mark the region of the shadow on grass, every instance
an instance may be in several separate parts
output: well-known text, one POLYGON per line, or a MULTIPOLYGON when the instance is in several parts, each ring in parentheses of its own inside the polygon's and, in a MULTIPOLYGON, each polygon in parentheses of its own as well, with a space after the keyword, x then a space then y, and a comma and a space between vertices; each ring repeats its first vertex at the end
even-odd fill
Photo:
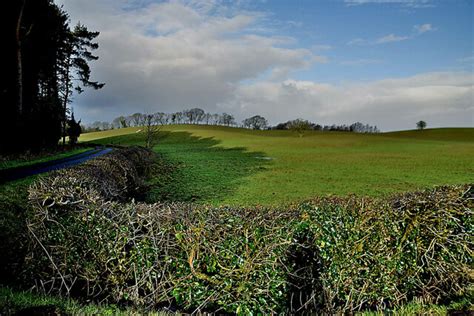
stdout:
MULTIPOLYGON (((243 147, 226 148, 219 146, 221 142, 212 137, 208 138, 197 137, 188 132, 161 132, 158 143, 154 148, 159 157, 157 161, 155 170, 149 182, 150 190, 145 199, 148 202, 168 201, 179 202, 220 203, 227 197, 231 196, 239 185, 244 185, 247 177, 266 170, 266 166, 271 163, 271 159, 262 152, 249 152, 243 147)), ((144 145, 143 133, 129 134, 101 140, 101 144, 128 145, 144 145)))
POLYGON ((168 132, 154 150, 160 155, 157 164, 157 169, 150 183, 150 191, 146 199, 148 202, 167 201, 214 203, 220 203, 227 197, 231 196, 237 187, 245 184, 246 178, 260 172, 265 171, 267 166, 270 162, 263 152, 249 152, 243 147, 224 148, 219 146, 221 142, 213 138, 204 138, 193 136, 187 132, 168 132))

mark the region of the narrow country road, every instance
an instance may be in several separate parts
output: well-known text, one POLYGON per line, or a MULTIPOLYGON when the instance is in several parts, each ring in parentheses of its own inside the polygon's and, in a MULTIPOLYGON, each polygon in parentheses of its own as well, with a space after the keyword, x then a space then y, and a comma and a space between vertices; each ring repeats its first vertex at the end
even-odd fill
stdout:
POLYGON ((0 184, 20 179, 34 175, 68 167, 72 166, 77 165, 91 159, 108 153, 112 151, 112 148, 100 148, 91 150, 75 155, 64 158, 49 161, 31 165, 20 167, 2 170, 0 170, 0 184))

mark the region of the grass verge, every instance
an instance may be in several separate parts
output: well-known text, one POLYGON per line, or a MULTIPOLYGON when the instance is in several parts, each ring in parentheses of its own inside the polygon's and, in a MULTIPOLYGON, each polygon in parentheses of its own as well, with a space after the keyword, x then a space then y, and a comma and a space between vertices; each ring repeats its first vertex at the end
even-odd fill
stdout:
POLYGON ((165 316, 171 314, 160 310, 154 312, 137 309, 125 308, 121 308, 116 305, 111 304, 105 305, 88 303, 84 304, 72 299, 55 296, 51 296, 33 293, 28 291, 24 291, 14 290, 9 287, 0 287, 0 314, 3 315, 66 315, 127 315, 148 315, 165 316))
MULTIPOLYGON (((59 314, 82 315, 119 315, 117 316, 134 315, 165 316, 173 315, 174 313, 163 311, 156 311, 121 308, 114 304, 105 305, 89 303, 85 304, 73 299, 34 293, 26 291, 15 290, 9 287, 0 286, 0 314, 5 315, 10 315, 14 314, 27 315, 34 311, 39 312, 50 312, 55 315, 59 314)), ((355 314, 361 316, 381 316, 389 314, 396 315, 437 315, 441 316, 448 315, 470 315, 474 311, 471 303, 467 298, 458 302, 447 305, 441 305, 425 304, 415 301, 393 311, 375 312, 361 312, 355 314)))
POLYGON ((81 147, 74 149, 60 149, 53 151, 44 152, 37 154, 25 154, 21 156, 13 158, 9 157, 0 157, 0 170, 28 166, 40 163, 54 160, 69 157, 78 154, 82 153, 93 148, 90 147, 81 147))
POLYGON ((26 234, 26 221, 28 206, 28 187, 39 176, 34 176, 0 185, 0 241, 0 254, 0 283, 9 283, 14 282, 16 277, 21 270, 23 264, 27 239, 26 234))

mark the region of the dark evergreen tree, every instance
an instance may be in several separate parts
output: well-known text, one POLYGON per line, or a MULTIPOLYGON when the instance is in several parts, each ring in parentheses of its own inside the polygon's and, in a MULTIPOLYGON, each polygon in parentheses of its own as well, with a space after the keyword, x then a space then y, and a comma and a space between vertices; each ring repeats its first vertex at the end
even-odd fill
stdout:
POLYGON ((68 125, 67 130, 67 134, 69 138, 69 142, 71 145, 75 145, 82 131, 81 123, 80 119, 77 123, 74 117, 74 113, 72 113, 70 118, 67 122, 68 125))
POLYGON ((0 153, 25 150, 33 150, 57 145, 64 131, 66 117, 64 107, 70 99, 70 92, 66 97, 65 68, 69 59, 75 80, 83 86, 102 87, 99 83, 90 81, 89 61, 98 59, 89 52, 98 46, 91 42, 99 33, 88 31, 82 24, 71 30, 68 23, 69 16, 51 0, 20 0, 18 1, 5 1, 0 12, 0 30, 3 42, 0 63, 0 115, 4 119, 0 127, 0 153))
POLYGON ((63 115, 63 144, 65 143, 66 129, 68 114, 68 103, 70 103, 73 89, 78 93, 82 93, 84 87, 90 87, 94 89, 101 89, 105 84, 90 80, 91 71, 88 62, 93 61, 99 58, 90 52, 98 48, 98 44, 92 41, 99 35, 99 32, 90 32, 85 25, 78 23, 75 27, 73 31, 67 30, 65 38, 64 46, 62 51, 63 57, 59 65, 60 71, 60 90, 62 99, 63 115))

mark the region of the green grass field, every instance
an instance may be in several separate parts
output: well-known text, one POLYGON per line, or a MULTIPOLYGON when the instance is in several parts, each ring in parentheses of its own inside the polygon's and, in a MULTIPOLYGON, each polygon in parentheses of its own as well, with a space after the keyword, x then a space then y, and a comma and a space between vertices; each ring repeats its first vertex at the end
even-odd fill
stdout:
MULTIPOLYGON (((193 201, 216 204, 256 204, 271 205, 291 203, 321 195, 341 195, 354 194, 376 196, 446 184, 470 183, 474 178, 474 128, 429 129, 422 131, 407 131, 376 134, 361 134, 337 132, 307 132, 302 138, 290 131, 261 131, 211 126, 178 125, 164 127, 161 140, 154 149, 165 159, 163 172, 152 181, 153 187, 151 200, 193 201)), ((128 128, 101 132, 89 133, 81 136, 80 141, 106 144, 110 143, 124 145, 143 144, 143 133, 137 132, 140 128, 128 128)))

